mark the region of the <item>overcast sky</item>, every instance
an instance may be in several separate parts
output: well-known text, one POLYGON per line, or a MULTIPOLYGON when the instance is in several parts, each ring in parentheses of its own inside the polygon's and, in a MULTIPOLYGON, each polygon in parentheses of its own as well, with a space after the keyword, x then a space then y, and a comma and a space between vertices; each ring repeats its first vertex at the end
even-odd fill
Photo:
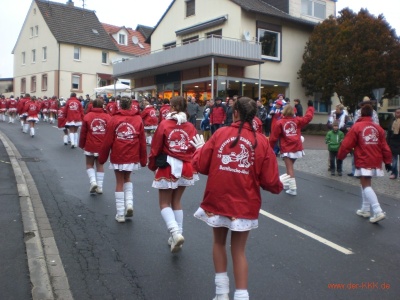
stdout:
MULTIPOLYGON (((123 26, 135 28, 139 24, 150 26, 155 26, 171 2, 172 0, 87 0, 73 0, 75 6, 82 6, 83 2, 85 3, 85 8, 96 11, 97 16, 101 22, 119 26, 123 26)), ((9 78, 13 77, 13 55, 11 54, 22 26, 31 4, 32 0, 0 0, 1 5, 0 30, 0 78, 9 78)), ((390 25, 395 28, 398 35, 400 35, 400 16, 398 8, 393 5, 399 0, 339 0, 337 3, 337 12, 346 7, 348 7, 357 13, 363 7, 376 16, 383 14, 390 25)), ((52 0, 55 2, 66 3, 68 0, 52 0)))

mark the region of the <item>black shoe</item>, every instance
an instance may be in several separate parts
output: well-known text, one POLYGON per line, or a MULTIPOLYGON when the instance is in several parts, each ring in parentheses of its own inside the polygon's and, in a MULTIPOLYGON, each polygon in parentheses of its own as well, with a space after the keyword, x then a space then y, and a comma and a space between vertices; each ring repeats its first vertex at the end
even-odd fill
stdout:
POLYGON ((355 175, 352 173, 348 173, 347 176, 353 177, 355 175))

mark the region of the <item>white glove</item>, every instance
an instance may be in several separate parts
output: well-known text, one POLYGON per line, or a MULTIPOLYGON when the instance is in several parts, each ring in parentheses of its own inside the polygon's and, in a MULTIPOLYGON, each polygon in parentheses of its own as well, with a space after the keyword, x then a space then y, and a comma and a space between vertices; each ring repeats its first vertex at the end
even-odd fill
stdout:
POLYGON ((193 140, 189 142, 197 149, 201 148, 205 143, 204 138, 202 135, 196 134, 193 138, 193 140))

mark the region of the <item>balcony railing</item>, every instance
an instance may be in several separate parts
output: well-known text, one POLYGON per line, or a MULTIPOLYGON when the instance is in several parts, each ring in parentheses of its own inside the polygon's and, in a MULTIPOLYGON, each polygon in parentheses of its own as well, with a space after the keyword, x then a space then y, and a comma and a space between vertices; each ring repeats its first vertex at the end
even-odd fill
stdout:
POLYGON ((214 56, 252 61, 261 61, 261 48, 260 43, 212 36, 210 37, 183 44, 178 45, 175 47, 154 51, 146 55, 124 61, 114 64, 114 76, 118 76, 122 74, 128 74, 175 64, 197 59, 214 56))

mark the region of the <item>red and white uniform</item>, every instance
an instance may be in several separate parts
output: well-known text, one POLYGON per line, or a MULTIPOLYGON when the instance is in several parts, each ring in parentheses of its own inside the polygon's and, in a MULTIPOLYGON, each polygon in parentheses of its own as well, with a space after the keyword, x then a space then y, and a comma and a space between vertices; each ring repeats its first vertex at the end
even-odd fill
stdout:
POLYGON ((66 122, 65 113, 65 105, 64 107, 60 107, 57 112, 57 116, 58 128, 60 128, 64 129, 65 127, 66 122))
POLYGON ((313 117, 314 113, 314 107, 308 107, 308 108, 304 117, 287 117, 283 116, 282 119, 278 120, 272 130, 269 140, 271 147, 274 147, 278 139, 280 139, 280 153, 295 153, 303 150, 303 144, 301 141, 301 129, 311 121, 313 117))
POLYGON ((240 121, 232 123, 230 127, 223 127, 215 132, 202 148, 197 149, 193 157, 193 167, 200 173, 208 175, 208 178, 203 200, 200 206, 204 211, 217 215, 233 218, 254 220, 258 218, 261 202, 260 187, 272 193, 277 194, 282 191, 283 186, 279 178, 278 165, 274 153, 267 140, 263 135, 256 133, 257 147, 253 149, 255 142, 254 132, 248 123, 244 124, 241 132, 239 141, 234 147, 230 148, 231 143, 235 140, 238 135, 240 121), (221 184, 222 179, 227 184, 221 184))
POLYGON ((51 99, 49 100, 48 101, 48 111, 55 114, 56 112, 57 114, 58 104, 58 103, 56 99, 51 99))
POLYGON ((171 108, 170 104, 163 104, 160 109, 159 112, 159 122, 160 122, 166 119, 167 114, 170 112, 170 108, 171 108))
POLYGON ((27 119, 25 119, 29 122, 36 122, 39 120, 38 116, 40 112, 41 106, 39 102, 31 100, 26 102, 24 108, 23 112, 27 115, 27 119))
POLYGON ((29 97, 26 97, 22 98, 18 101, 17 106, 17 113, 22 117, 26 117, 27 115, 28 114, 24 114, 24 110, 25 104, 26 102, 31 100, 31 98, 29 97))
POLYGON ((142 112, 141 115, 144 124, 144 128, 149 130, 154 129, 156 129, 158 124, 158 117, 156 113, 156 110, 153 105, 147 105, 142 112))
POLYGON ((117 105, 115 101, 111 101, 107 104, 106 108, 106 112, 107 111, 109 115, 113 115, 117 110, 117 105))
POLYGON ((112 117, 102 109, 104 108, 92 108, 91 112, 86 114, 83 120, 81 130, 79 143, 79 147, 88 152, 97 154, 101 148, 105 137, 107 125, 112 117))
POLYGON ((66 123, 66 125, 71 126, 81 126, 84 115, 83 108, 81 103, 76 97, 72 97, 67 100, 65 107, 66 123))
POLYGON ((140 115, 135 115, 132 111, 124 110, 120 110, 114 114, 107 126, 106 133, 103 144, 99 152, 99 163, 104 164, 106 161, 111 149, 110 162, 113 164, 136 164, 140 163, 142 167, 146 166, 147 160, 147 153, 145 135, 142 121, 140 115))
POLYGON ((254 117, 253 122, 252 120, 253 127, 255 131, 261 133, 261 134, 263 133, 262 130, 262 126, 263 126, 262 122, 258 117, 254 117))
POLYGON ((42 102, 42 112, 44 113, 48 113, 49 111, 50 104, 49 99, 44 99, 42 102))
POLYGON ((372 117, 360 117, 354 124, 346 135, 339 149, 338 155, 338 159, 343 160, 350 151, 354 148, 354 157, 355 167, 358 169, 362 168, 365 169, 382 169, 382 162, 389 165, 392 161, 392 153, 386 141, 384 130, 378 125, 374 123, 372 117))
POLYGON ((17 110, 17 105, 18 103, 16 99, 12 98, 10 98, 7 103, 7 108, 10 113, 18 111, 17 110))
POLYGON ((140 106, 138 101, 134 99, 133 99, 131 103, 131 110, 135 112, 135 114, 140 114, 140 106))
POLYGON ((5 113, 7 109, 7 100, 4 98, 0 98, 0 113, 5 113))

